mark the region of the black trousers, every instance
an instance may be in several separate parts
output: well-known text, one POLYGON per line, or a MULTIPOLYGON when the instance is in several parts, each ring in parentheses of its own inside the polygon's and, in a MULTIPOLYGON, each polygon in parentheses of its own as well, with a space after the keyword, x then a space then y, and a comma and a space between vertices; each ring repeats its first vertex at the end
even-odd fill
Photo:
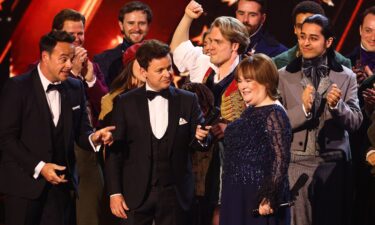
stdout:
POLYGON ((177 199, 176 194, 175 187, 173 186, 164 187, 160 186, 156 186, 152 187, 144 203, 138 208, 134 210, 127 212, 128 218, 129 219, 123 220, 121 224, 126 225, 152 225, 154 220, 156 225, 187 225, 187 212, 182 209, 177 199))
POLYGON ((5 195, 5 224, 8 225, 74 225, 75 221, 74 196, 72 191, 66 185, 54 186, 48 184, 40 197, 36 199, 28 199, 16 196, 5 195))

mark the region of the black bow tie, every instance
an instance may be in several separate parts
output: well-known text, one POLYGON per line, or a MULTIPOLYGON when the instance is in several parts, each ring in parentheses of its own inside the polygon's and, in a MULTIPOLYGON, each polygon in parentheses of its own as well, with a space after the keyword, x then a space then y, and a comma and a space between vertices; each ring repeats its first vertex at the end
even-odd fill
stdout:
POLYGON ((61 83, 59 84, 49 84, 46 91, 48 93, 49 91, 56 90, 59 92, 61 92, 61 91, 63 87, 61 83))
POLYGON ((151 91, 147 90, 146 93, 147 98, 151 101, 157 96, 159 95, 166 99, 168 99, 170 94, 168 89, 165 89, 159 92, 151 91))

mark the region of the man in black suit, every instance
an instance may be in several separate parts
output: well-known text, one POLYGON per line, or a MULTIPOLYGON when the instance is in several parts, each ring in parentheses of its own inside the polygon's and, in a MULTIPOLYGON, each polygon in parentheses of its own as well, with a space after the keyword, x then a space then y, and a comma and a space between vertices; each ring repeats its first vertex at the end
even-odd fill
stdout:
MULTIPOLYGON (((203 141, 208 134, 208 130, 201 129, 199 124, 203 118, 196 96, 193 94, 170 86, 172 78, 170 49, 167 45, 155 40, 145 42, 137 51, 136 58, 141 67, 141 74, 146 77, 146 85, 120 96, 115 107, 113 116, 116 129, 114 136, 114 144, 110 147, 109 154, 106 164, 106 180, 110 196, 110 205, 113 214, 124 219, 125 224, 137 225, 144 224, 151 225, 154 220, 156 225, 181 225, 186 224, 186 213, 192 202, 194 188, 189 144, 193 139, 203 141)), ((193 145, 202 151, 205 145, 201 144, 193 145)))
POLYGON ((107 86, 110 87, 113 80, 119 75, 123 68, 122 60, 122 56, 125 51, 133 44, 142 42, 147 34, 152 20, 152 12, 149 6, 143 2, 137 1, 131 1, 127 3, 120 9, 118 17, 118 22, 121 32, 123 35, 123 42, 114 48, 105 51, 99 54, 94 56, 94 62, 98 63, 102 72, 103 72, 107 86))
POLYGON ((76 188, 77 180, 73 147, 74 140, 84 149, 94 151, 101 143, 108 144, 112 141, 111 131, 114 127, 105 128, 94 133, 89 123, 85 105, 84 87, 81 81, 68 77, 72 66, 72 59, 74 54, 73 37, 62 31, 54 31, 42 37, 39 44, 41 57, 40 62, 36 68, 26 74, 11 79, 5 84, 0 99, 0 148, 2 155, 0 163, 0 192, 5 193, 5 221, 6 225, 41 224, 56 224, 60 225, 74 222, 74 216, 70 214, 74 204, 73 198, 76 188))

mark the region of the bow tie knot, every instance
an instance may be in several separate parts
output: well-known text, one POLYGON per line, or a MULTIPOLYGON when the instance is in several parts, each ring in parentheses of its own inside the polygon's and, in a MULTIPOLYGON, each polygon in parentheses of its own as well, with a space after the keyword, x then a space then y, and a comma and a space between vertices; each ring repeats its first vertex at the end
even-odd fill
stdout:
POLYGON ((61 83, 59 84, 49 84, 46 91, 48 93, 49 91, 56 90, 59 92, 61 92, 61 91, 63 87, 61 83))
POLYGON ((147 98, 151 101, 157 96, 161 96, 166 99, 168 99, 170 94, 168 89, 165 89, 159 92, 151 91, 147 90, 146 93, 147 98))

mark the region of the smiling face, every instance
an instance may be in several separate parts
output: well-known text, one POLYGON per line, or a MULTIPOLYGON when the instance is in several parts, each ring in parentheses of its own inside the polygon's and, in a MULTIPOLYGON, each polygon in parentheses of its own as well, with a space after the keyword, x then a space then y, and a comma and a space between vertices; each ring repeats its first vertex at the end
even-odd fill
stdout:
POLYGON ((250 78, 245 78, 240 74, 237 79, 238 87, 239 90, 243 99, 247 105, 256 106, 263 104, 261 103, 267 99, 267 94, 266 87, 255 80, 250 78))
POLYGON ((360 31, 361 41, 362 45, 364 46, 366 50, 371 52, 375 52, 375 15, 373 14, 369 14, 364 18, 363 23, 360 27, 360 31))
POLYGON ((62 30, 65 31, 71 35, 75 37, 75 39, 73 43, 75 47, 80 46, 82 46, 84 42, 84 26, 82 21, 78 21, 66 20, 63 25, 62 30))
POLYGON ((152 59, 149 63, 147 70, 141 67, 141 72, 142 76, 146 77, 146 81, 149 86, 156 91, 160 91, 169 87, 171 83, 172 77, 172 61, 170 55, 168 54, 167 56, 160 58, 156 59, 152 59))
POLYGON ((133 43, 139 43, 139 42, 143 41, 148 32, 149 28, 149 24, 147 20, 147 13, 141 10, 137 10, 125 14, 124 17, 123 21, 119 23, 120 28, 123 33, 125 39, 130 42, 133 43))
POLYGON ((41 68, 42 72, 46 77, 49 81, 54 82, 63 81, 67 79, 72 68, 72 59, 74 55, 74 45, 66 42, 57 42, 55 47, 51 53, 44 51, 42 53, 41 64, 41 68))
POLYGON ((329 38, 326 40, 322 33, 322 29, 319 25, 312 23, 303 23, 300 36, 298 40, 299 48, 304 59, 311 59, 320 56, 325 53, 328 48, 332 45, 333 39, 334 38, 329 38))

